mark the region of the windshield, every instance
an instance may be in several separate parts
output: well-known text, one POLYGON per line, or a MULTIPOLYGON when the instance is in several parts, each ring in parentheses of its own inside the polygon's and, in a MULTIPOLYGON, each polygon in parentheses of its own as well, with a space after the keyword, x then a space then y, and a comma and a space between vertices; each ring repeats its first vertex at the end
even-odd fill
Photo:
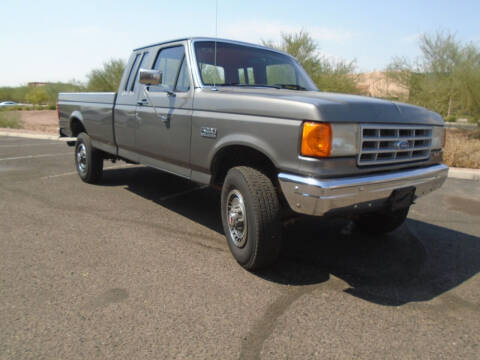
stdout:
POLYGON ((215 63, 215 41, 197 41, 195 45, 195 53, 201 80, 204 85, 229 86, 243 86, 262 87, 285 88, 295 90, 309 90, 314 91, 318 90, 301 66, 291 57, 277 52, 264 49, 223 42, 217 42, 216 67, 215 63))

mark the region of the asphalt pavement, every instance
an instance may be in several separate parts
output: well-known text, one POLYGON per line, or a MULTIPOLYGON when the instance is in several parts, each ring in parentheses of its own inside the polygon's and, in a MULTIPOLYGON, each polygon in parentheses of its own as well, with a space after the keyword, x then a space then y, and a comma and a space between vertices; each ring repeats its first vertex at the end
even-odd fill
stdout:
POLYGON ((285 227, 283 248, 279 262, 269 270, 256 273, 244 271, 230 255, 221 226, 217 191, 146 167, 106 162, 106 170, 101 185, 84 184, 75 173, 73 149, 57 141, 0 137, 0 359, 349 359, 479 359, 480 349, 480 181, 449 179, 442 189, 416 201, 404 226, 389 235, 372 238, 349 228, 346 220, 306 218, 285 227))

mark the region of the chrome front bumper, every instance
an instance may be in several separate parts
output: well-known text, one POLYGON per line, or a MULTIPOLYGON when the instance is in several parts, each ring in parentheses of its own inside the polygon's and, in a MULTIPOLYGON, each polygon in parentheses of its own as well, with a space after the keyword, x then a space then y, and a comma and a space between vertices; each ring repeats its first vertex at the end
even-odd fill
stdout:
POLYGON ((409 187, 415 187, 415 197, 419 197, 429 193, 441 187, 447 176, 449 168, 445 165, 435 165, 423 168, 362 176, 331 179, 319 179, 283 173, 278 174, 279 181, 284 195, 292 210, 299 213, 319 216, 337 211, 359 211, 372 209, 385 203, 394 190, 409 187))

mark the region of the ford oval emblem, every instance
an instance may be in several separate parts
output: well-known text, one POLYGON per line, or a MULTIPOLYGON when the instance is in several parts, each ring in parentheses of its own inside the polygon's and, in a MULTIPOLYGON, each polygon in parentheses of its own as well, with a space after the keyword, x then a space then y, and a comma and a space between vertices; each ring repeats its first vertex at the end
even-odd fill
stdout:
POLYGON ((408 149, 410 146, 409 147, 409 142, 407 141, 397 141, 395 144, 395 148, 402 150, 408 149))

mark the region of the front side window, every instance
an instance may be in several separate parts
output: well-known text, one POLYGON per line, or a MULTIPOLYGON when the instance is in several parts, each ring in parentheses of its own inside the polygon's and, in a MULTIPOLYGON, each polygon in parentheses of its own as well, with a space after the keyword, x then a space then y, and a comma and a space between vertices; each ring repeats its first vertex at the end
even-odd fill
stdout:
POLYGON ((162 83, 158 85, 150 87, 150 91, 174 91, 179 72, 182 68, 182 64, 184 61, 185 56, 184 45, 180 46, 172 47, 169 48, 161 49, 157 56, 153 68, 162 72, 162 83))
POLYGON ((230 43, 220 42, 206 41, 196 41, 195 46, 195 53, 201 80, 204 85, 237 86, 267 87, 314 91, 318 89, 300 65, 291 57, 284 54, 266 49, 230 43))

